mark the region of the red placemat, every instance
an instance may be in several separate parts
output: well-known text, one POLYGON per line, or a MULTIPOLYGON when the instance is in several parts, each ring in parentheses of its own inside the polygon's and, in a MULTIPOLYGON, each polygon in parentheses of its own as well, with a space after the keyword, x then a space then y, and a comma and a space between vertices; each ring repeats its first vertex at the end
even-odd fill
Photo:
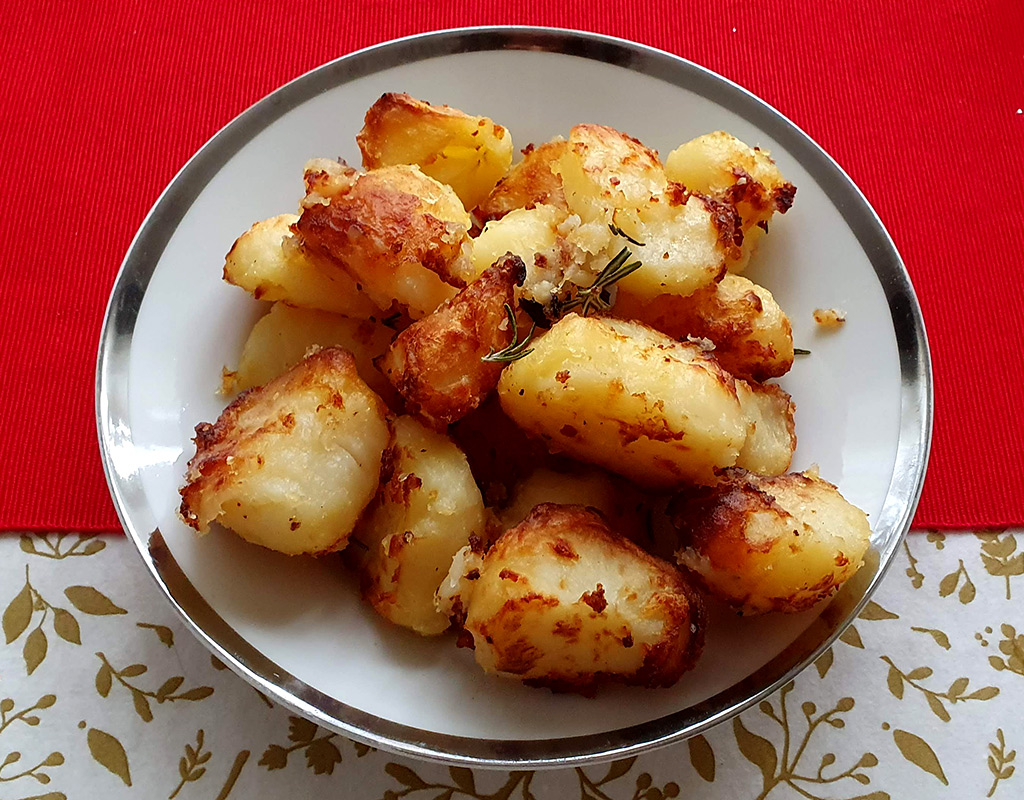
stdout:
POLYGON ((1024 196, 1024 18, 1017 0, 972 0, 960 3, 768 2, 537 2, 514 14, 494 0, 432 2, 262 3, 44 2, 25 0, 0 34, 0 106, 5 120, 0 129, 0 410, 0 530, 117 530, 98 459, 93 410, 94 358, 103 309, 118 266, 145 213, 184 161, 230 119, 278 85, 336 56, 391 38, 444 27, 515 23, 584 28, 646 43, 689 58, 740 83, 783 111, 828 150, 861 186, 892 233, 908 265, 923 307, 934 358, 936 412, 934 446, 928 480, 915 524, 919 527, 967 527, 1024 524, 1024 335, 1019 294, 1024 196))

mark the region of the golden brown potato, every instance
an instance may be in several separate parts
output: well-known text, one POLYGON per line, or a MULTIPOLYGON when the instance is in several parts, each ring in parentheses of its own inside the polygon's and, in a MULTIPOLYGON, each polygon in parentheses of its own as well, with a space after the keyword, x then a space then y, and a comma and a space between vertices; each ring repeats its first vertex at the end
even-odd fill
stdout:
POLYGON ((334 346, 313 353, 283 375, 264 386, 244 393, 226 408, 214 425, 203 423, 196 427, 196 454, 189 462, 180 510, 183 522, 204 533, 215 519, 247 540, 286 554, 331 552, 343 548, 360 514, 376 493, 383 454, 392 436, 386 406, 358 375, 355 359, 343 349, 334 346))
POLYGON ((523 152, 523 159, 511 169, 505 177, 501 179, 490 194, 477 208, 477 215, 482 222, 499 219, 515 209, 531 208, 541 203, 563 209, 567 208, 560 177, 553 171, 553 165, 569 146, 569 142, 559 138, 535 147, 531 144, 523 152))
POLYGON ((440 634, 448 628, 449 618, 434 607, 434 594, 449 572, 453 556, 474 537, 485 538, 485 516, 482 498, 464 455, 444 434, 433 432, 409 416, 396 419, 391 475, 352 535, 362 546, 348 549, 360 561, 363 595, 384 618, 424 635, 440 634))
POLYGON ((797 442, 794 419, 795 407, 789 394, 776 385, 765 385, 736 380, 736 388, 741 407, 750 424, 746 440, 736 462, 736 466, 756 474, 766 476, 780 475, 788 471, 797 442))
POLYGON ((697 138, 679 147, 668 156, 665 169, 670 179, 683 185, 690 191, 703 193, 727 202, 735 207, 742 221, 743 247, 729 255, 729 270, 743 271, 775 211, 785 213, 792 205, 796 188, 784 180, 776 165, 767 152, 749 146, 727 133, 718 131, 697 138))
POLYGON ((657 154, 632 137, 606 126, 587 124, 574 126, 570 133, 569 146, 555 161, 553 169, 560 175, 568 208, 585 222, 596 220, 605 223, 609 221, 608 214, 613 209, 639 206, 662 194, 668 186, 668 180, 657 154))
POLYGON ((737 377, 759 381, 783 375, 792 367, 794 355, 791 323, 769 291, 738 275, 728 274, 718 283, 714 283, 687 296, 663 294, 646 303, 625 289, 619 291, 613 311, 615 315, 624 319, 635 319, 659 330, 676 339, 683 340, 690 336, 709 339, 715 346, 714 355, 724 369, 737 377))
POLYGON ((534 353, 507 366, 499 383, 499 396, 506 413, 527 432, 542 438, 550 448, 602 466, 650 488, 669 487, 688 481, 712 481, 716 470, 733 465, 747 436, 748 422, 741 409, 733 379, 697 345, 677 342, 642 324, 607 318, 582 317, 573 313, 563 318, 535 343, 534 353))
POLYGON ((683 547, 677 554, 678 563, 696 574, 711 593, 750 615, 770 611, 795 612, 809 608, 835 591, 859 569, 872 534, 865 513, 842 498, 836 487, 809 471, 767 478, 729 469, 715 488, 694 488, 680 494, 673 503, 673 521, 680 532, 683 547))
POLYGON ((512 341, 513 331, 504 306, 514 307, 514 287, 523 280, 525 269, 522 260, 515 256, 508 256, 501 259, 448 303, 399 334, 380 363, 383 374, 404 399, 408 410, 436 429, 440 429, 462 418, 479 406, 497 384, 504 363, 484 361, 484 357, 508 347, 512 341))
POLYGON ((227 255, 223 272, 224 280, 248 291, 257 299, 272 301, 286 301, 292 305, 334 312, 357 318, 365 318, 380 312, 368 296, 358 290, 355 281, 347 274, 333 269, 302 249, 289 230, 298 217, 294 215, 284 214, 256 223, 236 241, 227 255))
POLYGON ((388 93, 383 95, 366 113, 364 127, 356 137, 365 168, 372 169, 401 164, 416 164, 427 175, 451 187, 458 195, 466 209, 472 209, 485 199, 509 168, 513 153, 512 137, 506 129, 487 118, 472 116, 446 105, 435 106, 403 94, 388 93))
MULTIPOLYGON (((719 279, 725 271, 728 255, 738 251, 742 237, 736 212, 729 204, 685 190, 681 185, 670 183, 656 153, 626 135, 604 126, 580 125, 572 129, 569 150, 560 156, 555 167, 561 177, 569 210, 587 224, 613 225, 642 246, 632 245, 634 255, 644 266, 619 281, 619 287, 646 301, 667 293, 685 296, 719 279)), ((619 237, 609 237, 608 244, 598 260, 606 263, 627 241, 619 237)))
POLYGON ((359 175, 354 181, 342 181, 326 186, 317 180, 304 200, 301 216, 293 226, 303 247, 333 264, 337 272, 347 272, 381 309, 406 311, 414 319, 428 314, 456 293, 473 275, 471 262, 462 249, 468 245, 469 217, 452 189, 421 173, 416 166, 390 166, 359 175))
POLYGON ((813 314, 813 318, 816 324, 826 329, 836 329, 843 326, 846 321, 846 312, 842 310, 834 308, 825 309, 819 308, 814 310, 813 314))
POLYGON ((571 470, 555 470, 545 466, 537 469, 514 486, 509 503, 498 511, 498 517, 506 529, 514 527, 523 521, 535 507, 548 503, 563 505, 577 505, 596 509, 604 515, 612 529, 638 543, 645 538, 644 499, 640 492, 626 481, 601 470, 575 465, 571 470))
POLYGON ((597 223, 582 224, 578 217, 552 205, 540 204, 528 209, 513 210, 500 219, 488 222, 480 234, 473 242, 473 261, 475 270, 480 273, 508 251, 523 259, 526 269, 526 276, 517 295, 547 308, 555 297, 563 299, 572 294, 572 287, 588 287, 594 282, 595 276, 605 264, 597 259, 608 248, 612 237, 607 226, 597 223))
MULTIPOLYGON (((457 599, 465 615, 464 628, 473 638, 476 660, 485 671, 522 680, 530 685, 591 694, 601 684, 617 682, 655 687, 672 685, 693 666, 703 646, 705 620, 701 600, 675 567, 652 556, 610 529, 598 512, 581 507, 547 504, 537 507, 520 525, 506 532, 478 563, 475 580, 461 583, 470 590, 457 599)), ((444 586, 438 602, 445 605, 444 586)))
POLYGON ((367 385, 390 404, 394 397, 393 389, 372 362, 387 350, 395 331, 373 319, 357 320, 318 310, 294 308, 284 303, 275 303, 267 315, 258 320, 247 338, 236 371, 228 374, 230 391, 239 392, 267 383, 298 363, 313 346, 341 346, 355 357, 358 373, 367 385))

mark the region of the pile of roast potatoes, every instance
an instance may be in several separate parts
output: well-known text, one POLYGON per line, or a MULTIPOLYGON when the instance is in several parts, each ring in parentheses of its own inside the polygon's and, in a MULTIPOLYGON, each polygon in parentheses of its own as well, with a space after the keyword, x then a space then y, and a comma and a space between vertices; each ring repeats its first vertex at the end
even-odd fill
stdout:
POLYGON ((795 192, 767 153, 720 131, 701 136, 673 150, 664 161, 635 138, 603 125, 582 124, 540 146, 527 146, 515 165, 511 132, 490 119, 388 93, 370 108, 357 138, 363 169, 320 157, 307 162, 299 211, 256 222, 227 254, 222 277, 267 304, 233 369, 224 368, 221 391, 235 397, 215 422, 199 424, 181 495, 180 518, 202 534, 215 522, 250 542, 286 554, 323 557, 343 550, 337 568, 354 571, 364 600, 394 625, 471 649, 483 670, 534 685, 589 694, 608 682, 669 687, 698 662, 707 629, 706 603, 727 603, 744 615, 803 611, 830 595, 860 568, 871 534, 866 516, 814 471, 788 472, 796 443, 793 400, 770 380, 786 373, 795 361, 791 323, 770 292, 741 275, 765 234, 792 207, 795 192))

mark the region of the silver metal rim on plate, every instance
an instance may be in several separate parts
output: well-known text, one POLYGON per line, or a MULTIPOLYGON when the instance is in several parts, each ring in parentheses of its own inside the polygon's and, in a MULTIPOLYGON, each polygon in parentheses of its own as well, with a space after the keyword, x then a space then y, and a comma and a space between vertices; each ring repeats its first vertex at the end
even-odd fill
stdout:
POLYGON ((837 164, 799 128, 763 101, 721 76, 669 53, 623 40, 577 31, 527 27, 489 27, 441 31, 395 40, 334 60, 284 85, 230 122, 190 159, 159 198, 134 239, 114 285, 102 328, 96 374, 96 409, 100 450, 108 485, 121 522, 153 578, 193 633, 223 662, 274 701, 352 739, 399 754, 474 767, 565 767, 631 756, 691 737, 737 714, 773 693, 821 655, 856 617, 880 581, 909 528, 921 492, 930 448, 933 410, 931 362, 922 316, 907 272, 887 231, 861 192, 837 164), (165 543, 146 500, 132 454, 128 384, 133 333, 146 289, 170 236, 201 191, 224 164, 259 131, 296 106, 330 88, 394 66, 445 55, 490 50, 546 51, 590 59, 633 70, 696 92, 759 126, 800 162, 840 210, 872 264, 887 299, 898 346, 902 384, 900 433, 891 483, 874 532, 874 543, 863 568, 833 599, 814 623, 780 654, 744 680, 694 706, 638 725, 587 735, 541 740, 500 740, 463 737, 422 730, 377 717, 321 693, 279 667, 242 638, 205 601, 180 568, 165 543))

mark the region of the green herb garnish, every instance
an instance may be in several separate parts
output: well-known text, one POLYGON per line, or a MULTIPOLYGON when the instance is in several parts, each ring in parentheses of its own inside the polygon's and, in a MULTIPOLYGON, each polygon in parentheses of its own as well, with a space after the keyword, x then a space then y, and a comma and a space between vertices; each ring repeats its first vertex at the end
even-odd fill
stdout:
POLYGON ((489 353, 480 359, 485 362, 492 362, 507 363, 516 361, 533 352, 532 348, 526 349, 534 334, 536 327, 536 322, 522 341, 518 343, 518 327, 513 309, 509 304, 505 302, 504 307, 508 317, 512 333, 512 343, 507 347, 495 352, 491 347, 489 353))

